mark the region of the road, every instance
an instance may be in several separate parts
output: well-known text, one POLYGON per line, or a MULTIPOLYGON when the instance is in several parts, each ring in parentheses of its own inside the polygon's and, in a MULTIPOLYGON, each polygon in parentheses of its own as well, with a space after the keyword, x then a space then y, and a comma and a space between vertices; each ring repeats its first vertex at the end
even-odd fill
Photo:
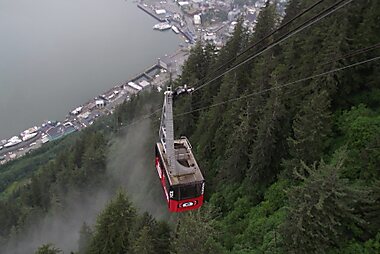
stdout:
POLYGON ((5 158, 2 158, 4 159, 0 161, 0 164, 4 164, 8 161, 23 156, 31 150, 34 149, 39 148, 42 144, 41 138, 42 136, 42 132, 38 132, 40 133, 35 137, 27 141, 21 143, 15 146, 8 148, 3 148, 0 152, 0 156, 5 158), (35 143, 33 146, 29 146, 33 143, 35 143))

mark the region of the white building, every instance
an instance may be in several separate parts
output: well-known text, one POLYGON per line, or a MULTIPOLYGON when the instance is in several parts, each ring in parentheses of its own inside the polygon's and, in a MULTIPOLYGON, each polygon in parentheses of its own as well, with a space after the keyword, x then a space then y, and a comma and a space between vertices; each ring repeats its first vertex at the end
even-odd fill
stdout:
POLYGON ((151 84, 147 81, 145 80, 141 80, 143 81, 139 82, 139 87, 140 85, 143 89, 150 85, 151 84))
POLYGON ((155 13, 158 15, 162 15, 166 14, 166 10, 164 9, 159 9, 155 10, 155 13))
POLYGON ((181 7, 184 7, 189 5, 189 2, 187 1, 178 1, 178 5, 181 7))
POLYGON ((128 84, 124 85, 124 89, 128 92, 133 94, 137 93, 142 90, 142 87, 133 82, 128 82, 128 84))
POLYGON ((194 24, 197 25, 201 25, 201 16, 199 15, 194 15, 194 24))
POLYGON ((232 22, 231 23, 229 27, 229 31, 228 29, 229 34, 233 34, 233 33, 238 22, 234 21, 232 22))
POLYGON ((81 113, 83 107, 78 107, 72 111, 71 114, 75 115, 79 115, 77 114, 81 113))
POLYGON ((96 108, 97 108, 101 109, 105 107, 106 103, 105 100, 100 99, 95 101, 96 108))
POLYGON ((206 41, 210 41, 214 42, 216 39, 216 34, 214 33, 207 33, 205 34, 204 35, 204 40, 206 41))

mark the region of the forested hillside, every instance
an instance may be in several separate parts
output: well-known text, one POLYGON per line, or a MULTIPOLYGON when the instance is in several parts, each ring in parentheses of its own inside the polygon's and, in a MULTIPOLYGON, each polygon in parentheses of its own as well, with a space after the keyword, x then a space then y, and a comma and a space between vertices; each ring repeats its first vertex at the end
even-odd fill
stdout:
MULTIPOLYGON (((354 1, 344 7, 236 69, 196 91, 192 96, 177 103, 176 109, 179 116, 176 120, 177 134, 185 134, 189 136, 207 179, 208 206, 216 213, 214 220, 210 222, 218 233, 216 239, 228 252, 239 253, 378 253, 380 249, 379 215, 380 125, 380 89, 379 60, 334 72, 328 72, 379 56, 380 28, 380 5, 378 1, 354 1), (313 76, 319 77, 296 83, 292 83, 313 76), (375 45, 371 50, 362 50, 375 45), (191 113, 181 116, 185 111, 191 113)), ((212 47, 197 46, 186 64, 183 75, 177 84, 201 84, 213 79, 220 65, 226 69, 242 61, 244 55, 231 62, 227 61, 249 46, 256 43, 256 47, 246 53, 253 52, 275 41, 284 34, 337 1, 325 1, 307 14, 268 38, 263 38, 316 1, 289 1, 285 17, 281 21, 273 5, 268 4, 262 11, 254 34, 247 34, 243 27, 238 26, 232 39, 215 57, 212 47)))
MULTIPOLYGON (((194 47, 179 79, 174 81, 174 86, 185 85, 199 87, 194 93, 175 102, 175 132, 177 136, 186 135, 191 141, 195 155, 206 179, 206 204, 198 211, 180 214, 169 222, 158 221, 147 214, 140 214, 129 200, 129 194, 121 190, 99 215, 95 225, 83 225, 80 235, 78 253, 323 253, 380 253, 380 61, 376 57, 380 57, 380 2, 376 0, 352 1, 325 0, 304 15, 291 22, 293 18, 316 2, 309 0, 289 0, 285 17, 280 17, 273 4, 268 3, 259 16, 255 31, 252 35, 239 22, 228 44, 218 51, 212 46, 199 43, 194 47), (337 2, 350 2, 343 7, 236 68, 237 64, 288 33, 310 18, 337 2), (227 75, 214 78, 228 69, 227 75), (266 36, 280 27, 279 31, 266 36)), ((115 114, 77 137, 70 147, 38 169, 32 178, 0 203, 0 234, 5 240, 34 215, 34 210, 42 213, 51 212, 52 204, 58 200, 56 193, 64 193, 68 186, 82 190, 92 186, 102 184, 107 167, 104 158, 109 151, 107 142, 124 128, 133 128, 139 118, 141 122, 152 120, 152 134, 157 130, 159 116, 151 114, 160 102, 161 96, 154 92, 136 98, 120 107, 115 114), (145 107, 147 101, 155 101, 145 107)), ((36 253, 58 253, 61 246, 43 245, 36 253)), ((148 162, 151 155, 145 155, 148 162)))

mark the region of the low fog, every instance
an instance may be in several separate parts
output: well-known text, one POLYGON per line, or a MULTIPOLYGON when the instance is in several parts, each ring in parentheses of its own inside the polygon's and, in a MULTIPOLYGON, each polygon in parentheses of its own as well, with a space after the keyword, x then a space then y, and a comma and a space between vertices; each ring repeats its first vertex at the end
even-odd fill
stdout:
POLYGON ((63 253, 70 253, 70 251, 77 251, 80 228, 84 222, 93 226, 99 213, 112 198, 115 192, 120 188, 124 189, 135 206, 141 213, 146 211, 153 215, 155 218, 168 220, 173 219, 175 215, 170 215, 167 211, 165 200, 163 194, 154 165, 154 136, 156 133, 152 130, 150 121, 146 120, 119 133, 111 140, 107 160, 107 182, 106 186, 79 194, 75 192, 67 194, 62 204, 68 204, 63 207, 54 207, 50 213, 27 228, 23 234, 13 239, 1 253, 17 254, 32 253, 42 244, 51 243, 65 252, 63 253))

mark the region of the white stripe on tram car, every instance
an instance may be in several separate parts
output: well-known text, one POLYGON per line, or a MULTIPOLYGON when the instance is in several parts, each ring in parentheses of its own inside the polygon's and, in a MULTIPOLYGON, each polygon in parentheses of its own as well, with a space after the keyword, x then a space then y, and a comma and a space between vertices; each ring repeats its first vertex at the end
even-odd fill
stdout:
POLYGON ((159 159, 156 159, 156 169, 158 173, 160 179, 162 179, 162 172, 159 159))
POLYGON ((168 195, 166 186, 163 186, 165 195, 167 200, 169 201, 169 196, 168 195))

